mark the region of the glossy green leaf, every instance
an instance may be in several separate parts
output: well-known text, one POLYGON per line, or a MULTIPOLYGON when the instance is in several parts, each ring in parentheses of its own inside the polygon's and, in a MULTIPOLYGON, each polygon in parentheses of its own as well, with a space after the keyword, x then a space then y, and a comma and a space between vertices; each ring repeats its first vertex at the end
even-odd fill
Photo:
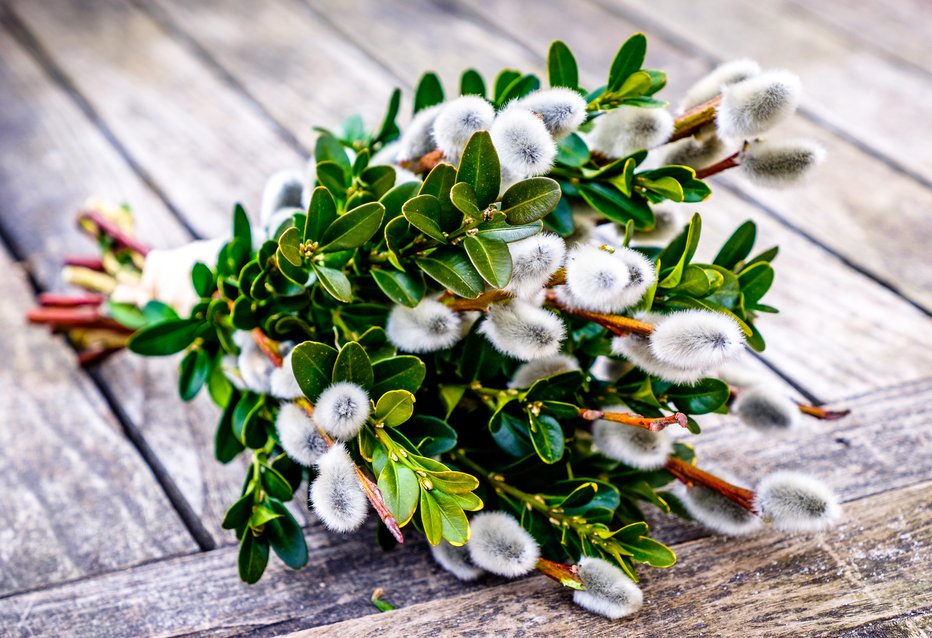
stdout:
POLYGON ((327 228, 321 240, 322 246, 318 249, 322 252, 333 252, 357 248, 369 240, 379 230, 384 214, 384 206, 378 202, 370 202, 357 207, 340 216, 327 228))
POLYGON ((444 287, 460 296, 468 298, 475 298, 484 290, 483 280, 468 258, 462 251, 452 247, 435 250, 430 255, 415 259, 416 263, 425 273, 444 287))
POLYGON ((551 464, 556 462, 563 456, 564 448, 564 434, 559 422, 552 416, 545 414, 535 416, 529 412, 528 416, 530 423, 530 437, 535 450, 540 458, 544 463, 551 464))
POLYGON ((705 414, 716 410, 727 403, 730 397, 730 389, 727 383, 721 380, 712 378, 706 378, 691 386, 672 386, 667 391, 667 397, 679 410, 687 414, 694 415, 705 414))
POLYGON ((476 95, 482 97, 486 97, 486 87, 482 75, 474 69, 468 69, 461 75, 460 88, 460 95, 476 95))
POLYGON ((236 437, 233 432, 232 425, 233 415, 237 404, 237 400, 231 399, 224 409, 215 432, 214 449, 215 458, 221 463, 225 464, 230 462, 241 452, 245 449, 243 445, 236 437))
POLYGON ((297 569, 306 565, 308 558, 308 550, 302 529, 283 503, 276 499, 269 499, 269 506, 279 517, 271 521, 266 525, 265 534, 274 552, 285 564, 293 569, 297 569))
POLYGON ((340 350, 333 365, 332 382, 351 382, 362 387, 367 390, 371 388, 374 381, 372 364, 366 351, 359 343, 353 341, 346 343, 340 350))
POLYGON ((426 288, 423 276, 420 272, 411 274, 395 270, 381 269, 372 269, 371 274, 373 279, 386 296, 395 303, 409 307, 414 307, 419 303, 425 294, 426 288))
POLYGON ((513 82, 521 78, 522 74, 518 71, 513 69, 503 69, 496 78, 493 89, 493 101, 497 106, 503 103, 503 97, 506 90, 513 82))
POLYGON ((256 536, 247 530, 242 539, 238 556, 238 570, 241 580, 249 584, 258 582, 265 570, 269 557, 269 541, 263 536, 256 536))
POLYGON ((385 392, 398 389, 416 393, 424 379, 426 374, 426 367, 419 357, 409 355, 402 355, 380 361, 373 364, 375 382, 370 393, 371 398, 381 397, 385 392))
POLYGON ((476 220, 482 220, 484 215, 483 211, 479 209, 475 193, 473 187, 469 184, 462 182, 454 185, 451 191, 451 201, 455 207, 467 217, 476 220))
POLYGON ((407 390, 391 390, 382 394, 378 401, 372 418, 388 427, 396 427, 410 419, 414 412, 415 396, 407 390))
POLYGON ((470 261, 485 281, 495 288, 502 288, 508 284, 512 273, 512 261, 510 252, 506 243, 499 239, 476 235, 478 236, 467 236, 463 244, 470 261))
POLYGON ((481 211, 497 200, 501 185, 501 168, 498 156, 488 131, 478 131, 471 136, 464 149, 456 175, 456 182, 466 183, 473 187, 477 206, 481 211))
POLYGON ((540 80, 535 76, 531 74, 527 74, 513 81, 505 88, 497 102, 500 105, 519 99, 540 88, 540 80))
POLYGON ((188 352, 182 360, 179 371, 179 394, 183 401, 188 401, 194 399, 203 386, 211 372, 211 359, 203 350, 198 349, 188 352))
POLYGON ((385 143, 391 141, 399 135, 400 131, 395 120, 399 111, 401 99, 401 90, 396 88, 391 95, 388 108, 378 133, 375 138, 376 141, 385 143))
POLYGON ((244 527, 250 519, 255 500, 252 490, 242 496, 227 510, 221 523, 223 529, 231 530, 244 527))
POLYGON ((197 294, 201 297, 209 297, 214 293, 215 285, 213 274, 208 266, 200 262, 194 264, 192 271, 192 283, 197 294))
POLYGON ((405 219, 413 226, 429 237, 441 242, 447 242, 446 236, 439 223, 440 213, 440 202, 434 195, 423 194, 409 200, 403 205, 402 209, 405 219))
POLYGON ((427 72, 421 78, 415 91, 414 106, 414 112, 417 112, 440 103, 444 101, 444 92, 439 78, 434 72, 427 72))
POLYGON ((420 486, 416 475, 412 470, 399 463, 387 462, 378 476, 378 486, 382 494, 385 504, 394 517, 399 526, 405 526, 414 515, 420 495, 420 486))
POLYGON ((245 210, 241 204, 237 203, 234 207, 233 226, 233 238, 238 241, 239 245, 249 250, 253 245, 250 222, 245 210))
POLYGON ((352 300, 352 288, 349 280, 342 271, 322 266, 317 264, 313 264, 312 268, 322 288, 333 298, 344 303, 350 303, 352 300))
POLYGON ((438 545, 443 537, 443 521, 440 510, 440 506, 432 497, 430 492, 421 488, 419 497, 420 508, 421 524, 428 542, 433 545, 438 545))
POLYGON ((756 226, 754 222, 750 221, 746 221, 728 238, 712 262, 715 264, 731 270, 740 262, 748 257, 752 249, 756 239, 756 226))
POLYGON ((573 89, 577 88, 579 82, 577 62, 566 44, 558 40, 550 45, 547 58, 548 78, 551 87, 565 87, 573 89))
POLYGON ((330 346, 322 343, 308 341, 298 345, 292 352, 292 368, 299 386, 306 397, 314 403, 325 389, 331 385, 332 371, 338 355, 337 350, 330 346))
POLYGON ((584 183, 579 186, 580 195, 584 198, 587 203, 611 221, 624 225, 630 220, 634 221, 637 228, 644 229, 652 227, 654 223, 654 217, 651 208, 643 199, 626 197, 623 192, 601 183, 584 183))
POLYGON ((513 226, 504 222, 495 222, 484 224, 478 229, 477 236, 499 239, 508 243, 521 240, 538 234, 543 229, 543 224, 540 220, 530 224, 513 226))
POLYGON ((304 257, 301 252, 300 247, 302 240, 302 232, 298 229, 294 227, 290 227, 283 233, 279 239, 279 249, 281 253, 290 264, 297 267, 304 265, 304 257))
POLYGON ((607 86, 608 91, 618 91, 630 75, 640 70, 643 65, 646 54, 647 40, 643 33, 635 33, 621 47, 616 55, 610 68, 607 86))
POLYGON ((337 208, 332 195, 326 187, 319 186, 312 192, 302 236, 304 240, 315 240, 320 242, 323 238, 325 232, 337 218, 337 208))
POLYGON ((468 521, 457 499, 443 492, 437 490, 430 492, 438 507, 441 521, 442 536, 445 541, 455 546, 463 546, 469 540, 470 530, 468 521))
POLYGON ((534 177, 519 182, 508 189, 503 195, 501 204, 502 210, 511 225, 527 224, 541 219, 551 212, 560 200, 562 194, 559 184, 555 181, 546 177, 534 177))
POLYGON ((340 168, 344 172, 348 173, 351 169, 351 164, 348 156, 344 148, 336 138, 330 135, 320 135, 317 139, 315 145, 315 161, 317 165, 326 162, 332 162, 340 168))
POLYGON ((191 344, 197 336, 204 325, 200 320, 192 319, 176 319, 159 322, 146 327, 136 332, 130 337, 128 345, 129 350, 137 354, 145 356, 166 356, 183 350, 191 344))

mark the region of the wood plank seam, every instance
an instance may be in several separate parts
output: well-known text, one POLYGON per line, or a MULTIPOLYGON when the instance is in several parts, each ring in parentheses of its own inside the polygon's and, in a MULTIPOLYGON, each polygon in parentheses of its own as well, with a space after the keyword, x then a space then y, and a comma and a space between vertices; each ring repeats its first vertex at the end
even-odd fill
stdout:
MULTIPOLYGON (((640 11, 634 11, 614 5, 603 0, 588 0, 607 11, 627 20, 643 23, 660 35, 669 43, 681 49, 686 53, 707 62, 711 67, 726 61, 705 51, 698 45, 674 33, 661 22, 640 11)), ((837 136, 907 177, 928 188, 932 188, 932 181, 897 159, 846 132, 805 107, 799 107, 799 113, 815 124, 837 136)))
MULTIPOLYGON (((896 295, 928 316, 932 317, 932 309, 926 307, 903 291, 894 283, 875 273, 869 268, 856 263, 768 205, 755 199, 737 180, 728 179, 726 174, 725 179, 716 180, 716 184, 757 208, 790 230, 803 237, 838 259, 845 265, 896 295)), ((499 24, 488 19, 485 15, 466 4, 462 8, 467 12, 474 23, 479 23, 502 36, 511 39, 534 58, 544 61, 540 51, 536 51, 511 33, 502 29, 499 24)), ((801 108, 799 112, 819 126, 889 166, 891 164, 866 147, 862 143, 839 131, 829 123, 816 120, 817 116, 807 113, 801 108)), ((667 37, 672 34, 651 23, 651 28, 661 32, 663 39, 672 45, 713 65, 722 61, 684 48, 677 37, 667 37)), ((590 0, 605 11, 611 12, 618 7, 608 6, 598 0, 590 0)), ((621 10, 615 10, 616 15, 629 20, 637 20, 637 16, 626 16, 621 10)), ((793 380, 787 378, 777 369, 772 370, 793 385, 793 380)), ((931 186, 925 179, 920 177, 922 183, 931 186)), ((797 388, 812 401, 814 398, 797 388)), ((902 168, 892 167, 902 173, 902 168)))
POLYGON ((156 196, 184 229, 195 238, 201 238, 178 208, 156 182, 152 176, 124 145, 77 86, 56 62, 31 31, 9 6, 0 5, 0 23, 14 39, 36 62, 56 85, 62 89, 85 115, 91 123, 126 162, 131 169, 156 196))

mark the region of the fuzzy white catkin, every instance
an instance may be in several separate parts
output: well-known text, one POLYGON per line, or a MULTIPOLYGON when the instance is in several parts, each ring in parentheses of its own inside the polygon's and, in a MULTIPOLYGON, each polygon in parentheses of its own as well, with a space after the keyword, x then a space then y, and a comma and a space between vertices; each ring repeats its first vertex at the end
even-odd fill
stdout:
POLYGON ((586 119, 587 102, 579 93, 567 88, 549 88, 535 91, 515 102, 514 105, 532 112, 541 118, 548 131, 555 140, 560 140, 576 130, 586 119))
POLYGON ((489 342, 502 353, 523 361, 529 361, 554 356, 559 352, 561 342, 565 336, 565 327, 561 319, 553 313, 523 300, 516 299, 508 302, 490 307, 486 316, 479 328, 479 332, 485 335, 489 342))
MULTIPOLYGON (((737 536, 750 534, 760 529, 762 522, 758 516, 727 498, 720 493, 700 484, 684 488, 682 501, 689 514, 696 520, 710 529, 726 535, 737 536)), ((729 474, 717 468, 708 467, 707 471, 732 484, 741 485, 739 481, 729 474)))
POLYGON ((495 118, 495 109, 487 100, 477 96, 467 95, 452 100, 443 104, 436 118, 433 123, 432 134, 436 147, 440 149, 451 163, 458 163, 461 153, 472 134, 481 130, 488 130, 495 118))
POLYGON ((281 367, 275 368, 270 375, 270 394, 274 397, 279 399, 290 400, 302 397, 303 393, 296 379, 292 363, 292 357, 293 349, 289 348, 283 358, 281 367))
POLYGON ((596 119, 592 130, 588 137, 590 148, 612 158, 620 158, 639 150, 648 150, 664 144, 673 132, 674 126, 673 119, 669 112, 663 109, 653 109, 628 106, 622 106, 604 114, 596 119))
POLYGON ((726 147, 723 141, 718 137, 714 135, 705 139, 698 139, 694 137, 689 137, 673 142, 662 149, 661 165, 680 165, 698 169, 711 165, 725 153, 726 147))
POLYGON ((541 175, 548 172, 556 155, 556 145, 542 120, 529 111, 517 108, 510 108, 499 113, 490 130, 491 139, 499 157, 503 173, 512 179, 541 175))
POLYGON ((355 530, 364 522, 368 512, 368 501, 358 481, 354 465, 345 447, 341 444, 335 444, 317 460, 318 475, 309 487, 309 501, 314 511, 327 528, 339 532, 347 532, 355 530))
POLYGON ((386 325, 386 333, 389 339, 400 351, 416 353, 432 352, 449 348, 461 338, 461 319, 459 315, 444 304, 433 299, 422 299, 414 308, 398 305, 394 306, 389 314, 386 325))
POLYGON ((586 589, 574 591, 573 599, 576 604, 592 612, 613 620, 633 614, 641 608, 643 601, 643 594, 636 584, 617 567, 602 559, 594 557, 582 557, 578 564, 579 576, 586 589))
POLYGON ((561 354, 550 357, 527 362, 518 367, 508 385, 509 388, 529 388, 535 381, 561 373, 580 369, 580 365, 577 359, 569 355, 561 354))
POLYGON ((414 159, 435 150, 434 141, 432 133, 433 125, 443 105, 439 104, 423 109, 415 114, 408 126, 403 132, 398 144, 395 161, 402 162, 414 159))
POLYGON ((611 345, 613 354, 624 357, 637 367, 647 373, 662 380, 677 384, 690 385, 709 375, 705 369, 701 368, 685 369, 659 361, 653 353, 650 346, 650 339, 640 335, 630 334, 613 338, 611 345))
POLYGON ((316 403, 314 413, 316 421, 324 431, 333 437, 342 440, 347 440, 355 436, 365 423, 370 411, 369 397, 363 388, 353 383, 344 381, 332 385, 322 392, 316 403))
POLYGON ((717 111, 716 124, 720 135, 726 138, 746 138, 755 136, 773 127, 794 112, 798 105, 801 92, 801 84, 798 76, 788 71, 769 71, 723 88, 721 104, 717 111))
POLYGON ((811 140, 773 141, 754 141, 749 143, 742 152, 739 159, 739 167, 745 177, 754 184, 770 188, 781 188, 795 185, 807 179, 824 160, 825 152, 821 146, 811 140))
POLYGON ((593 362, 589 370, 589 374, 594 378, 598 380, 613 383, 630 370, 630 366, 627 362, 618 360, 607 356, 599 355, 593 362))
POLYGON ((224 375, 231 384, 238 390, 242 391, 247 389, 245 382, 238 368, 238 356, 234 354, 225 354, 221 360, 221 369, 224 375))
POLYGON ((637 303, 656 278, 653 264, 638 251, 624 247, 607 250, 590 246, 577 246, 569 252, 566 263, 566 288, 560 291, 561 299, 570 306, 590 311, 606 313, 619 312, 637 303))
POLYGON ((429 546, 433 558, 441 567, 461 581, 473 581, 483 574, 483 570, 472 563, 469 558, 469 551, 465 546, 461 547, 452 545, 445 541, 435 546, 429 546))
POLYGON ((241 349, 237 359, 237 368, 246 387, 253 392, 261 394, 269 394, 271 389, 271 376, 276 367, 265 353, 261 350, 250 332, 246 331, 236 331, 233 335, 233 341, 241 349))
POLYGON ((260 224, 270 234, 274 232, 275 228, 269 228, 274 215, 282 209, 290 210, 303 208, 302 203, 302 195, 305 185, 305 176, 302 170, 295 169, 286 169, 273 174, 266 182, 262 195, 260 213, 260 224))
POLYGON ((312 418, 304 409, 291 402, 285 402, 280 406, 276 419, 276 427, 282 447, 287 455, 294 461, 304 466, 312 466, 327 451, 328 447, 312 418))
POLYGON ((722 87, 742 81, 759 74, 762 70, 756 61, 749 59, 739 59, 723 63, 699 80, 688 89, 680 105, 680 110, 684 111, 710 100, 721 92, 722 87))
POLYGON ((801 414, 798 405, 778 389, 767 387, 765 384, 741 390, 731 407, 731 411, 746 425, 761 432, 769 433, 792 430, 800 423, 801 414))
MULTIPOLYGON (((664 465, 672 451, 673 442, 663 431, 655 432, 642 428, 599 419, 592 423, 592 436, 596 449, 606 457, 636 468, 647 470, 658 469, 664 465)), ((628 412, 627 406, 615 405, 602 408, 602 412, 628 412)))
POLYGON ((703 369, 716 368, 742 352, 745 341, 744 335, 736 321, 723 313, 694 309, 667 314, 656 324, 650 338, 650 350, 658 360, 672 366, 685 369, 703 369))
POLYGON ((566 247, 563 239, 553 233, 540 233, 525 239, 509 243, 508 247, 512 260, 512 276, 504 290, 519 298, 527 298, 538 293, 547 283, 553 274, 562 265, 566 252, 566 247))
POLYGON ((796 472, 782 471, 766 476, 758 485, 754 502, 754 507, 764 518, 778 529, 788 532, 812 532, 822 530, 836 522, 841 517, 841 507, 836 496, 832 490, 816 478, 796 472))
POLYGON ((477 514, 470 520, 471 536, 466 546, 474 564, 487 571, 505 577, 514 578, 528 573, 533 570, 540 555, 539 547, 535 539, 519 523, 512 515, 500 511, 491 511, 477 514))

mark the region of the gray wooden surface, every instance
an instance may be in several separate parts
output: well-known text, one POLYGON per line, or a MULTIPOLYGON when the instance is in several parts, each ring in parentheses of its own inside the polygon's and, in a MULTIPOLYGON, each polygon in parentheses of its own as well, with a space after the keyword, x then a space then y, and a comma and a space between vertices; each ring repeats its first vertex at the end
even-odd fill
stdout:
POLYGON ((792 0, 741 1, 497 0, 492 6, 460 0, 200 0, 0 0, 0 271, 0 358, 0 635, 5 636, 467 635, 893 636, 926 636, 932 629, 929 599, 932 362, 930 245, 932 89, 926 8, 921 2, 846 0, 823 7, 792 0), (845 524, 814 539, 772 535, 727 542, 690 523, 653 516, 658 536, 674 546, 681 562, 645 578, 646 611, 617 624, 568 607, 568 594, 539 577, 512 582, 489 578, 465 587, 434 566, 421 542, 384 555, 375 547, 371 527, 348 537, 329 535, 308 515, 309 567, 295 573, 273 562, 260 585, 245 587, 236 578, 234 538, 219 528, 219 517, 238 492, 243 465, 220 466, 211 458, 215 410, 206 400, 183 406, 175 395, 174 361, 143 361, 123 353, 92 370, 80 370, 66 345, 21 321, 34 289, 56 289, 60 256, 92 249, 73 227, 72 214, 89 194, 133 204, 145 239, 163 247, 225 231, 234 200, 255 211, 265 175, 301 163, 313 143, 312 125, 334 125, 352 105, 374 125, 394 85, 409 90, 423 70, 435 69, 451 87, 465 65, 491 73, 505 65, 540 71, 549 40, 563 38, 578 56, 586 82, 603 75, 620 40, 638 29, 649 35, 649 63, 670 71, 669 99, 720 60, 746 55, 799 72, 807 90, 801 113, 783 132, 819 139, 831 156, 819 179, 799 191, 762 191, 725 175, 702 210, 709 250, 742 220, 755 219, 765 242, 782 245, 772 300, 783 312, 764 321, 766 375, 811 397, 855 410, 849 420, 810 425, 792 438, 764 443, 726 418, 716 418, 696 442, 701 455, 741 475, 800 465, 825 478, 848 504, 845 524), (368 601, 376 586, 400 609, 380 615, 368 601))

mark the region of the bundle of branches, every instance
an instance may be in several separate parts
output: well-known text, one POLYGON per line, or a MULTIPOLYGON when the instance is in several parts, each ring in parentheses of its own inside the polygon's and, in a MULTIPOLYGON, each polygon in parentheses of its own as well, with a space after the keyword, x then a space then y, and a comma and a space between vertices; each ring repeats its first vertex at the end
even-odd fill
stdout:
POLYGON ((765 349, 757 318, 777 311, 762 300, 773 282, 776 247, 751 255, 757 229, 750 221, 740 226, 708 264, 696 261, 701 218, 679 219, 679 209, 710 197, 706 177, 731 169, 764 186, 785 186, 806 178, 823 154, 812 142, 764 141, 756 137, 795 111, 800 87, 795 75, 764 70, 747 60, 724 65, 690 89, 676 118, 656 96, 666 83, 663 71, 643 68, 647 40, 638 33, 621 46, 604 85, 591 92, 579 87, 576 62, 566 45, 555 41, 548 56, 549 89, 534 76, 507 69, 496 76, 490 93, 476 70, 463 73, 459 96, 447 100, 436 74, 425 74, 414 95, 414 116, 403 132, 396 124, 401 94, 394 92, 381 127, 371 133, 353 116, 337 131, 321 130, 309 169, 277 173, 267 184, 258 226, 237 205, 231 236, 171 250, 150 250, 133 236, 128 211, 95 205, 81 215, 81 226, 100 240, 101 260, 70 260, 67 277, 96 294, 46 297, 31 318, 69 332, 88 361, 125 346, 143 356, 182 353, 178 390, 189 401, 205 387, 222 412, 216 432, 216 458, 225 464, 244 452, 253 458, 239 498, 222 521, 240 541, 239 568, 244 581, 257 581, 273 551, 294 569, 308 561, 304 535, 286 504, 308 480, 308 505, 329 529, 342 533, 357 529, 374 509, 382 545, 401 543, 415 530, 426 538, 438 563, 463 580, 488 572, 514 578, 536 569, 575 591, 576 603, 613 619, 639 609, 636 563, 666 568, 676 561, 672 550, 650 537, 642 506, 692 518, 726 534, 748 534, 766 523, 787 531, 820 530, 840 515, 836 497, 817 480, 791 472, 758 477, 756 487, 698 468, 692 446, 664 428, 700 433, 698 415, 735 411, 746 424, 773 434, 798 426, 802 413, 825 419, 841 415, 793 402, 735 364, 744 351, 765 349))

